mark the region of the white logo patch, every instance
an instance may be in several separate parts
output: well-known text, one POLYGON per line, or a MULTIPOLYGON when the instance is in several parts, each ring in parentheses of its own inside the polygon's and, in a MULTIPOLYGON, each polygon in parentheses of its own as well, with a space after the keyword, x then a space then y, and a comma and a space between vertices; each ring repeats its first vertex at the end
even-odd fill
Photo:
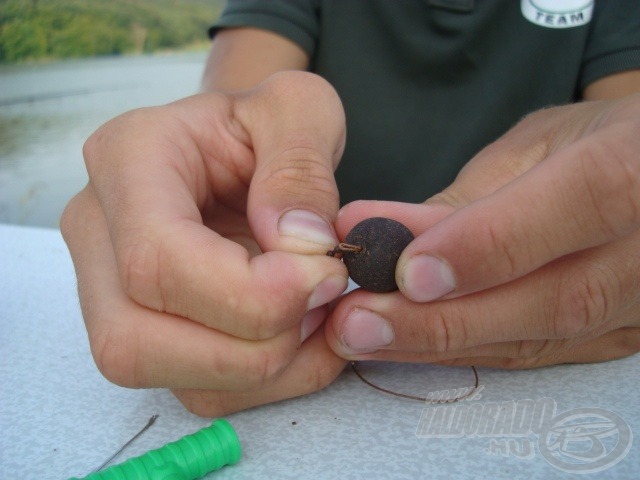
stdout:
POLYGON ((591 19, 595 0, 521 0, 521 10, 524 17, 531 22, 542 27, 553 28, 568 28, 580 26, 587 24, 591 19))

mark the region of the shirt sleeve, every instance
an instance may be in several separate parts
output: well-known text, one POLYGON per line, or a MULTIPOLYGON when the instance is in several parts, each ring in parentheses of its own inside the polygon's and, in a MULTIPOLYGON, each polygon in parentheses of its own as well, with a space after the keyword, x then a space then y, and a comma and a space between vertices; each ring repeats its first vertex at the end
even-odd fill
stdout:
POLYGON ((579 86, 582 92, 591 83, 600 78, 613 74, 629 70, 640 68, 640 1, 618 0, 600 0, 595 2, 595 10, 591 25, 591 29, 584 54, 579 86))
POLYGON ((255 27, 271 31, 286 37, 299 45, 312 57, 317 44, 319 28, 319 16, 316 1, 310 0, 229 0, 219 19, 209 30, 209 35, 212 39, 218 31, 224 28, 235 27, 255 27))

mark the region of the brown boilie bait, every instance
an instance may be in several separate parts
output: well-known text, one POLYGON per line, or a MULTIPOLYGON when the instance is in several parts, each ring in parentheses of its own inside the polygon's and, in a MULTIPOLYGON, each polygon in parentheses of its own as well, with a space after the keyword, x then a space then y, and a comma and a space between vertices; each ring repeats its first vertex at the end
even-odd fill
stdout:
POLYGON ((335 257, 341 256, 353 281, 366 290, 379 293, 394 291, 398 289, 395 277, 395 270, 400 254, 414 238, 413 234, 406 226, 399 222, 388 218, 374 217, 362 221, 352 228, 343 242, 326 254, 335 257))

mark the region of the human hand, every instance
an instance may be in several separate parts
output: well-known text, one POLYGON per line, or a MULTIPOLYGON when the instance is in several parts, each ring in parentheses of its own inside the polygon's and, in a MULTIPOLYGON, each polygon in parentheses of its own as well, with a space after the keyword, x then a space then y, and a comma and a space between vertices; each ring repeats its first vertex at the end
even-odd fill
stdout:
POLYGON ((387 202, 355 202, 342 208, 335 225, 340 239, 361 219, 373 216, 388 216, 406 224, 417 236, 401 255, 395 274, 401 291, 377 295, 358 290, 342 298, 324 327, 330 347, 344 358, 435 362, 459 365, 480 365, 505 368, 527 368, 560 363, 605 361, 640 352, 640 128, 640 95, 613 102, 591 102, 544 110, 529 116, 499 140, 479 153, 461 172, 453 185, 420 206, 387 202))
POLYGON ((332 225, 340 205, 332 174, 344 147, 345 136, 343 107, 333 89, 322 78, 297 71, 275 75, 251 91, 231 95, 202 94, 166 106, 136 110, 106 123, 86 142, 84 154, 91 182, 66 208, 60 225, 76 268, 81 305, 94 358, 101 372, 116 384, 132 387, 169 387, 190 410, 211 417, 316 390, 331 382, 346 364, 328 348, 322 331, 314 332, 326 317, 327 305, 346 288, 347 276, 344 266, 324 254, 337 242, 332 225))

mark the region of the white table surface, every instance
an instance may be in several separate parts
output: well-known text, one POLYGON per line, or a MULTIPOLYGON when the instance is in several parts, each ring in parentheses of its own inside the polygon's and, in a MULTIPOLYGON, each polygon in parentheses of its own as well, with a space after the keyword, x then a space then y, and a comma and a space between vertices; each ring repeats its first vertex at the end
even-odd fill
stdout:
MULTIPOLYGON (((151 415, 160 414, 156 423, 118 458, 118 462, 168 443, 210 424, 211 420, 189 414, 166 389, 131 390, 114 386, 101 377, 92 360, 78 304, 73 268, 58 230, 0 225, 0 479, 61 479, 85 475, 104 461, 145 424, 151 415)), ((249 410, 228 416, 243 443, 243 457, 237 465, 219 470, 206 478, 349 478, 518 479, 576 478, 565 467, 551 465, 542 453, 543 434, 509 432, 509 425, 483 435, 464 434, 453 439, 416 436, 421 415, 430 416, 440 407, 390 396, 367 387, 348 368, 331 386, 315 394, 249 410), (524 452, 528 458, 519 458, 514 452, 524 452)), ((640 400, 640 355, 621 360, 602 364, 562 366, 528 371, 507 371, 480 369, 481 397, 463 404, 487 412, 490 405, 499 406, 504 415, 506 402, 519 407, 546 397, 557 406, 558 414, 576 409, 578 424, 588 418, 586 412, 610 412, 618 421, 618 430, 600 441, 612 452, 606 453, 614 464, 601 472, 579 475, 583 478, 640 478, 640 400), (614 458, 616 442, 631 448, 614 458), (631 442, 625 428, 637 437, 631 442)), ((471 385, 474 379, 470 369, 419 365, 373 363, 361 367, 370 378, 389 387, 418 394, 471 385)), ((587 448, 577 442, 565 448, 587 448)), ((432 427, 431 434, 445 431, 432 427)), ((592 444, 593 436, 582 440, 592 444)))

